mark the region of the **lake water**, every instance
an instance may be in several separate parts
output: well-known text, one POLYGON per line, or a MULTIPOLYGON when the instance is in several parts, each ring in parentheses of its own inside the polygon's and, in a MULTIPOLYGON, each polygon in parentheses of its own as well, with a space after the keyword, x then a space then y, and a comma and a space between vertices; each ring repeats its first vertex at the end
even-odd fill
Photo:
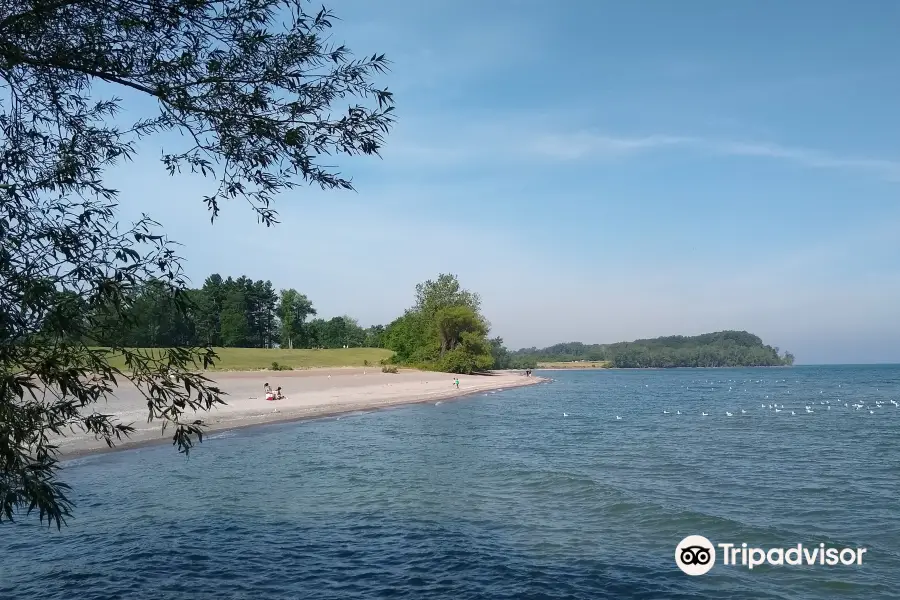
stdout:
POLYGON ((216 434, 185 460, 168 445, 74 460, 64 471, 78 505, 76 516, 61 533, 28 521, 0 527, 0 598, 42 599, 321 598, 517 598, 629 599, 730 598, 764 599, 897 598, 900 590, 900 410, 900 366, 705 370, 552 372, 553 383, 440 403, 216 434), (675 546, 689 534, 762 548, 827 545, 868 548, 861 566, 765 566, 752 569, 717 564, 709 574, 692 578, 675 567, 675 546))

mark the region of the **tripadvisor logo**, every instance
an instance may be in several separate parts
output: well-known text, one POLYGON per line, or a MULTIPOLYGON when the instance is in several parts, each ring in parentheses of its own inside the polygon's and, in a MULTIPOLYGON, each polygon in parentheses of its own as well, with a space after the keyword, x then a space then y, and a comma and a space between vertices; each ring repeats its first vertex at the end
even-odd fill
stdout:
POLYGON ((676 563, 683 572, 689 575, 694 576, 706 574, 714 566, 716 558, 714 545, 704 536, 696 535, 692 535, 683 539, 676 548, 675 557, 676 563))
POLYGON ((782 566, 819 565, 823 566, 850 565, 861 565, 866 548, 828 547, 823 543, 811 546, 800 544, 787 548, 771 548, 767 550, 745 544, 724 543, 714 544, 704 536, 692 535, 685 538, 676 546, 675 561, 678 567, 685 573, 692 576, 707 574, 714 567, 718 554, 724 566, 741 566, 750 569, 763 565, 782 566))

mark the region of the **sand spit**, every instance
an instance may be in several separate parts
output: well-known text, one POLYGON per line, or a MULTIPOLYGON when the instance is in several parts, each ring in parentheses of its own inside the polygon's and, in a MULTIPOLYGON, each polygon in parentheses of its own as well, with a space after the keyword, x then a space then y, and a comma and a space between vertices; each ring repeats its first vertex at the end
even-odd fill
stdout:
MULTIPOLYGON (((405 370, 395 374, 382 373, 379 368, 335 368, 280 372, 223 372, 210 375, 225 393, 227 405, 218 407, 209 412, 185 415, 186 419, 201 418, 208 424, 207 433, 261 424, 292 421, 387 407, 455 398, 477 393, 535 384, 549 380, 535 376, 527 377, 520 371, 500 371, 491 375, 459 376, 459 390, 453 384, 454 374, 405 370), (274 389, 280 386, 286 398, 278 401, 266 401, 263 389, 266 382, 274 389)), ((122 387, 105 405, 95 405, 96 411, 112 414, 122 423, 131 424, 136 430, 128 440, 117 445, 115 449, 123 449, 156 443, 171 443, 171 432, 162 433, 160 422, 147 423, 146 402, 137 390, 122 387)), ((105 443, 85 434, 71 434, 56 441, 64 458, 109 451, 105 443)))

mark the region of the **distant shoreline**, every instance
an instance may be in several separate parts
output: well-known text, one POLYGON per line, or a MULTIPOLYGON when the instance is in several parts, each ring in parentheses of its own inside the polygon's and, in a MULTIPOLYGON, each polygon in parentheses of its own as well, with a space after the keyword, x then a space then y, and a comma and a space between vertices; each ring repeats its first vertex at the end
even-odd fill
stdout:
POLYGON ((755 368, 790 368, 798 366, 812 366, 810 365, 738 365, 734 366, 729 366, 715 367, 711 366, 693 367, 688 366, 666 367, 585 367, 578 366, 568 367, 537 367, 532 371, 632 371, 655 370, 666 371, 684 369, 732 369, 755 368))
MULTIPOLYGON (((548 378, 525 376, 523 371, 500 371, 485 375, 458 375, 404 369, 397 374, 387 374, 371 369, 338 367, 284 372, 215 372, 215 380, 229 395, 225 397, 226 406, 185 416, 185 420, 202 419, 209 425, 204 431, 204 440, 215 433, 273 424, 290 423, 431 402, 456 400, 470 396, 550 382, 548 378), (283 387, 288 398, 270 403, 262 398, 263 381, 274 387, 283 387), (461 388, 456 389, 452 382, 458 376, 461 388)), ((64 462, 92 455, 136 449, 163 444, 172 444, 171 427, 163 437, 160 422, 146 424, 146 405, 136 390, 119 389, 119 397, 111 398, 104 412, 111 413, 122 423, 143 424, 129 438, 110 448, 103 441, 82 433, 53 439, 60 446, 59 461, 64 462)))

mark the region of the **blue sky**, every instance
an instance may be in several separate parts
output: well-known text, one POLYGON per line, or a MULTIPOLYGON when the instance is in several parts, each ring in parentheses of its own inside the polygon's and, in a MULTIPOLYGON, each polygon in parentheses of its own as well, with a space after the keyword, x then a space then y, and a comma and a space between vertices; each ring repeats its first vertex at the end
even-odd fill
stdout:
POLYGON ((225 206, 221 219, 211 226, 201 198, 215 183, 182 177, 169 179, 157 161, 163 140, 144 141, 139 159, 110 173, 123 198, 123 217, 144 209, 164 224, 171 237, 183 243, 188 272, 198 285, 208 273, 243 274, 307 293, 324 317, 352 314, 364 325, 389 322, 411 303, 415 284, 443 272, 457 273, 464 286, 479 292, 494 331, 513 348, 577 340, 591 343, 742 328, 796 354, 800 363, 900 362, 900 115, 900 42, 896 35, 900 4, 886 0, 861 3, 826 1, 561 2, 437 0, 336 0, 328 5, 340 17, 332 36, 360 54, 386 53, 394 67, 382 82, 396 93, 398 121, 381 159, 342 160, 342 171, 353 176, 357 193, 301 188, 279 198, 280 226, 266 230, 244 204, 225 206))

